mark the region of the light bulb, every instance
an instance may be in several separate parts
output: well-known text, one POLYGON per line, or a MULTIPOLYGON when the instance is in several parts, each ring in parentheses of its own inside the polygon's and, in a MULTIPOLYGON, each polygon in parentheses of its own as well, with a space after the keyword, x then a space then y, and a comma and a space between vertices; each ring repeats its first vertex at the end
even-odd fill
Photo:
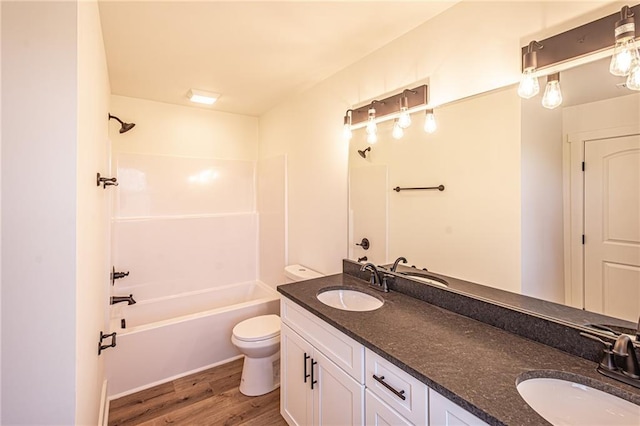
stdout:
POLYGON ((616 22, 614 34, 615 38, 615 43, 614 52, 610 64, 610 73, 617 76, 626 76, 629 74, 633 60, 638 58, 638 53, 635 47, 634 41, 635 35, 635 24, 633 15, 628 6, 623 6, 621 10, 621 19, 616 22))
POLYGON ((351 120, 350 111, 350 109, 344 117, 343 134, 343 138, 346 142, 352 139, 351 120))
POLYGON ((610 65, 610 73, 616 76, 626 76, 629 74, 633 60, 638 57, 638 53, 632 38, 629 38, 616 43, 610 65))
POLYGON ((392 130, 392 135, 394 139, 400 139, 404 136, 404 131, 402 127, 398 118, 397 117, 394 121, 393 132, 392 130))
POLYGON ((539 90, 539 85, 538 78, 535 74, 535 69, 526 69, 522 74, 521 80, 518 89, 518 95, 524 99, 528 99, 538 94, 540 89, 539 90))
POLYGON ((632 63, 630 68, 630 72, 627 78, 626 85, 627 88, 633 90, 640 91, 640 59, 635 59, 632 63))
POLYGON ((399 126, 403 129, 408 128, 411 124, 411 119, 410 114, 408 110, 408 99, 405 95, 401 99, 400 114, 398 118, 398 122, 399 126))
MULTIPOLYGON (((366 127, 366 133, 369 135, 375 135, 377 132, 377 125, 375 119, 375 115, 376 111, 373 107, 368 110, 368 121, 366 127)), ((373 142, 369 142, 371 143, 375 143, 375 141, 373 142)))
POLYGON ((543 107, 550 109, 553 109, 559 106, 562 102, 562 95, 560 86, 559 81, 559 74, 557 73, 549 76, 543 97, 542 102, 543 107))
POLYGON ((377 141, 377 133, 373 132, 375 133, 368 133, 367 136, 367 142, 370 144, 375 144, 377 141))
POLYGON ((433 133, 437 130, 437 125, 433 111, 433 109, 427 109, 426 111, 426 115, 424 127, 425 132, 429 133, 433 133))

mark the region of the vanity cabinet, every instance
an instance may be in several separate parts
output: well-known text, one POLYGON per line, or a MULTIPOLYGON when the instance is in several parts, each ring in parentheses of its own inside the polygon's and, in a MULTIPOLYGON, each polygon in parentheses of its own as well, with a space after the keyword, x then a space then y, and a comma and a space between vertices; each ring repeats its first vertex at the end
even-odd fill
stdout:
POLYGON ((354 341, 291 302, 282 299, 281 314, 283 322, 281 330, 281 414, 290 425, 364 425, 364 419, 363 346, 354 341), (350 371, 356 373, 358 380, 338 364, 346 365, 350 371), (338 355, 334 358, 336 351, 338 355))
POLYGON ((429 425, 436 426, 489 426, 483 421, 433 390, 429 389, 429 401, 430 405, 429 414, 429 425))
POLYGON ((379 355, 370 350, 288 299, 281 298, 281 394, 280 403, 281 413, 289 425, 404 425, 459 426, 463 425, 486 426, 484 422, 462 408, 430 389, 423 383, 379 355))

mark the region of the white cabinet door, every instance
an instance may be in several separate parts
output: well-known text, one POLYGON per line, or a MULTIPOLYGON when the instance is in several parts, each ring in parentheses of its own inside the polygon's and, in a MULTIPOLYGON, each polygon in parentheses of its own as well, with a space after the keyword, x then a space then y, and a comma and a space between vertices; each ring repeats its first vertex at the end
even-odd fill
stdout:
POLYGON ((312 389, 314 403, 313 408, 314 419, 313 424, 319 426, 364 425, 364 386, 357 382, 320 352, 315 350, 312 360, 313 391, 312 389))
POLYGON ((281 413, 289 425, 297 425, 302 426, 310 424, 312 417, 313 402, 310 390, 310 380, 311 358, 313 354, 313 347, 293 331, 286 325, 282 323, 281 332, 281 398, 280 403, 281 413))
POLYGON ((375 396, 368 388, 365 392, 366 420, 366 426, 411 426, 412 424, 398 413, 398 412, 394 410, 375 396))
POLYGON ((429 426, 488 426, 486 423, 441 395, 429 388, 429 426))

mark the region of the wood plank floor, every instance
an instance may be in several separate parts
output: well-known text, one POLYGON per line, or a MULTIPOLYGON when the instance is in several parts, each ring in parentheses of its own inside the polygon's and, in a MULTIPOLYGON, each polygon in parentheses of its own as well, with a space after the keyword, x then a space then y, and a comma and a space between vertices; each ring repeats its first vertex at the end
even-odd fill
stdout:
POLYGON ((238 389, 240 382, 243 358, 235 361, 198 373, 156 386, 152 388, 111 401, 109 412, 109 426, 129 426, 133 425, 156 426, 169 424, 176 425, 224 425, 263 426, 267 425, 283 426, 287 425, 279 412, 279 389, 259 397, 248 397, 240 393, 238 389))

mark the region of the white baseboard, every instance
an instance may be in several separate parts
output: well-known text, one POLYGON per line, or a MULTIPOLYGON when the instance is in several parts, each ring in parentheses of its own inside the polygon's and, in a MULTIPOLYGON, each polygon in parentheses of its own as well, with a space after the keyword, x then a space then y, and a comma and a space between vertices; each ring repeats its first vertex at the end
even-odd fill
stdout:
POLYGON ((183 377, 203 371, 217 366, 225 364, 244 357, 244 355, 238 355, 203 367, 195 369, 169 377, 165 379, 151 383, 132 389, 126 391, 118 394, 112 395, 108 397, 108 402, 134 393, 151 388, 155 386, 175 380, 183 377))
POLYGON ((110 402, 108 397, 107 399, 108 381, 104 380, 101 393, 100 406, 99 416, 98 423, 99 426, 108 426, 108 422, 109 404, 110 402))

